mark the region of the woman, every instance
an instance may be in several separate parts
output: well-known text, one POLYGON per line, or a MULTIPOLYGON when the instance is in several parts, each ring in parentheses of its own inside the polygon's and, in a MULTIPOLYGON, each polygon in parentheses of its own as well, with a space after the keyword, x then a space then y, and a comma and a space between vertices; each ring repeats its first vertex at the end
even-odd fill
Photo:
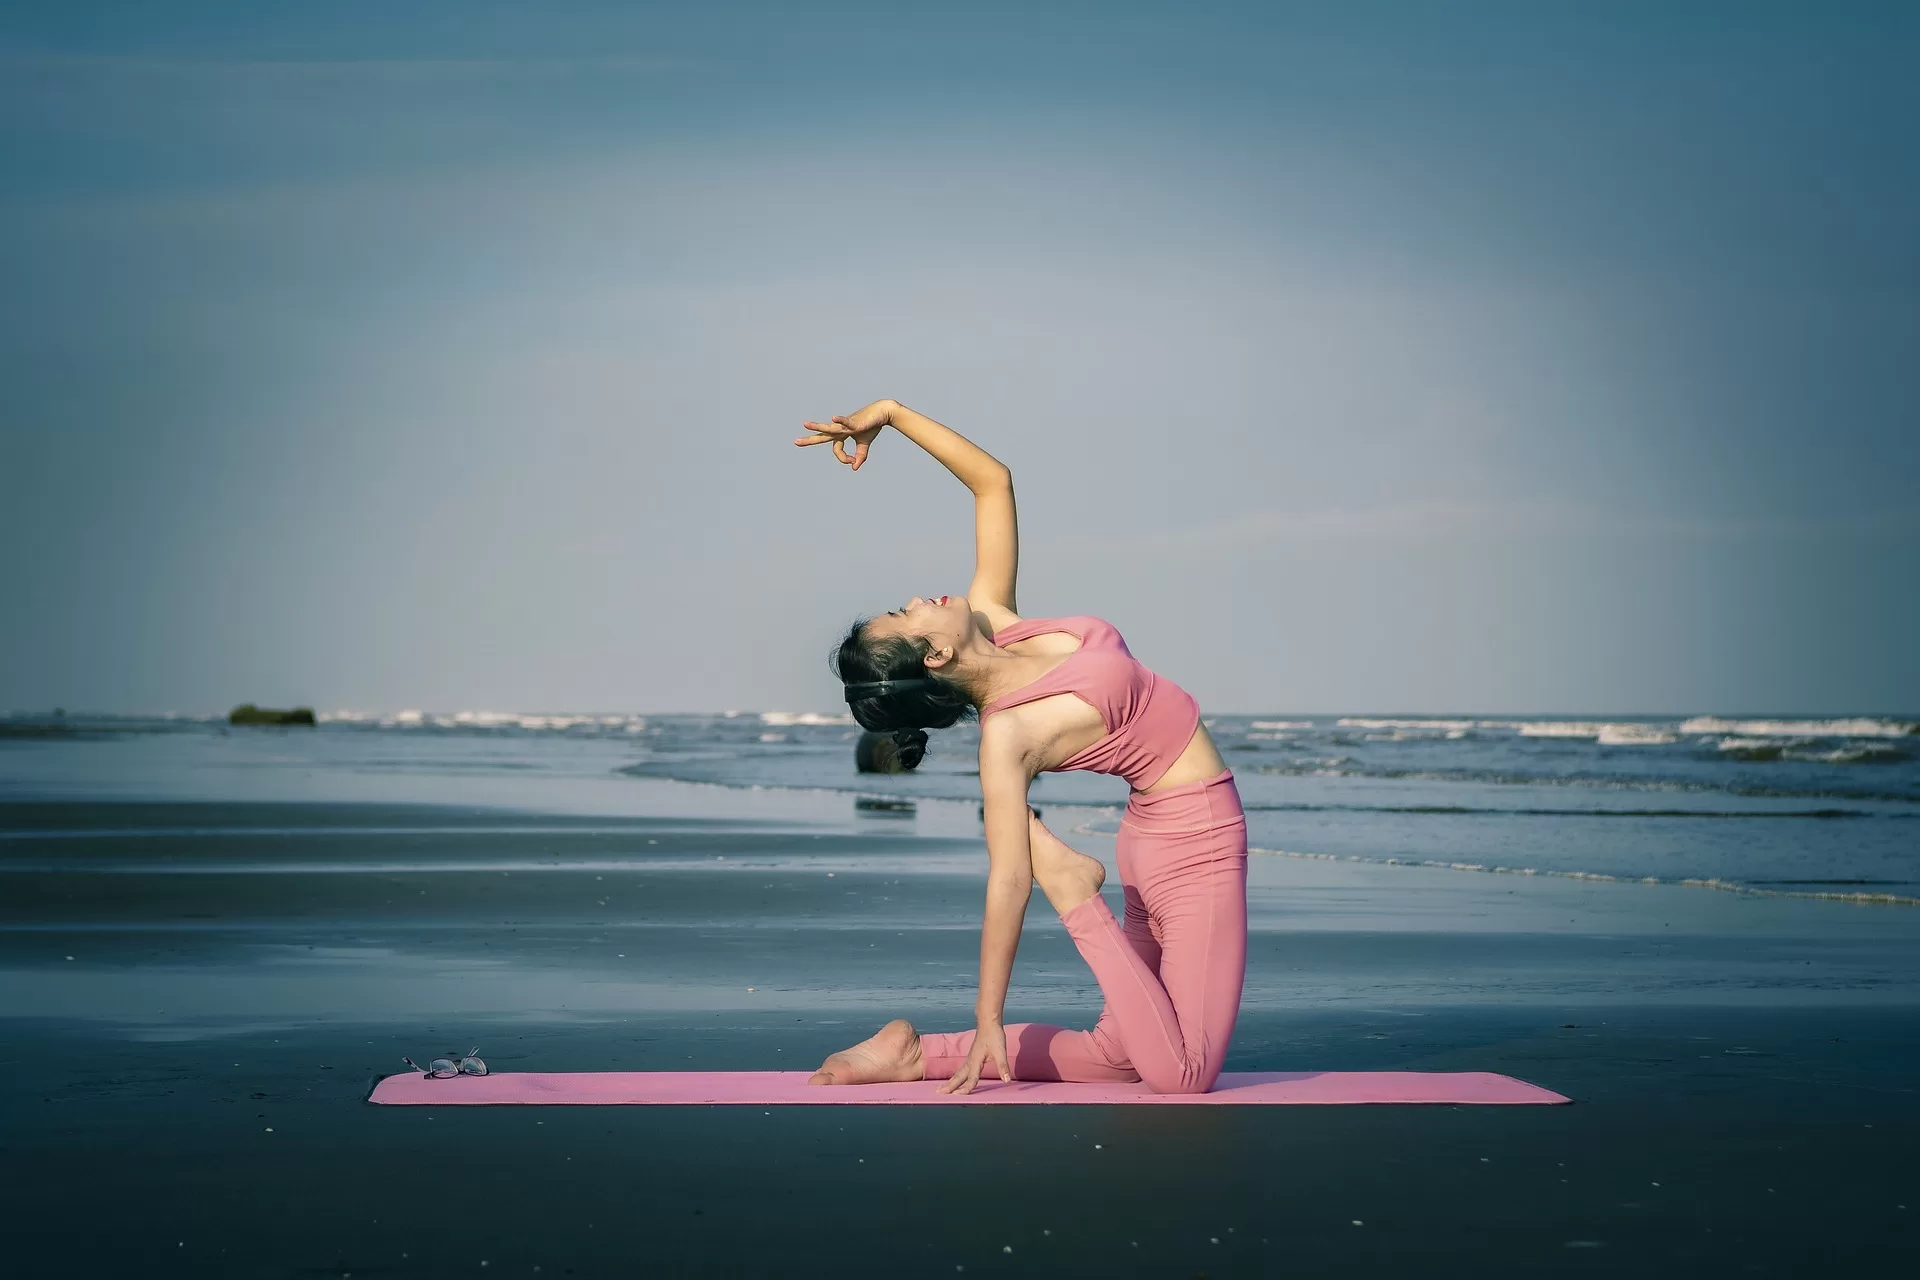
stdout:
POLYGON ((824 423, 807 422, 800 447, 831 443, 836 459, 858 471, 880 431, 891 426, 944 464, 976 497, 976 573, 965 597, 920 598, 852 628, 835 658, 853 716, 863 727, 925 744, 925 729, 948 727, 970 713, 981 719, 979 757, 989 868, 974 1031, 924 1035, 897 1019, 867 1041, 829 1057, 810 1082, 825 1085, 945 1078, 941 1093, 969 1093, 985 1073, 1004 1080, 1143 1081, 1161 1093, 1206 1092, 1217 1078, 1237 1015, 1244 973, 1246 825, 1234 782, 1187 693, 1135 662, 1110 624, 1085 616, 1023 620, 1016 611, 1017 531, 1011 475, 1005 466, 956 432, 889 399, 824 423), (1107 997, 1105 1008, 1091 1031, 1002 1022, 1005 998, 1031 887, 1038 881, 1107 997), (1056 838, 1027 806, 1029 783, 1041 771, 1074 769, 1118 774, 1133 787, 1116 842, 1126 924, 1117 923, 1100 894, 1105 868, 1056 838))

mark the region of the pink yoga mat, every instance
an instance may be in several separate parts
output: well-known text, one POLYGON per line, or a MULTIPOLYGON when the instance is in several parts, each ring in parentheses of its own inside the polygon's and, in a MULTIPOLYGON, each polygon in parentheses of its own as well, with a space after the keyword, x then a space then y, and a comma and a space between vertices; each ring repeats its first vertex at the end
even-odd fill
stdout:
POLYGON ((937 1081, 846 1086, 808 1086, 808 1072, 648 1072, 506 1073, 438 1079, 412 1072, 382 1078, 369 1096, 371 1103, 393 1105, 606 1105, 1059 1104, 1106 1105, 1127 1104, 1246 1105, 1407 1103, 1503 1105, 1568 1103, 1570 1099, 1546 1089, 1495 1073, 1353 1072, 1225 1073, 1207 1094, 1154 1094, 1144 1085, 982 1081, 970 1095, 941 1095, 937 1081))

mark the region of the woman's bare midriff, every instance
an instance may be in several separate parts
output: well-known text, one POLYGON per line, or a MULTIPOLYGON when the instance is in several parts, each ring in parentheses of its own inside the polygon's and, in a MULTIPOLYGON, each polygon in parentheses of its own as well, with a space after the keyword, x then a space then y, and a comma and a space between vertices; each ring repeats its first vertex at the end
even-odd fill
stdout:
POLYGON ((1150 794, 1170 787, 1212 778, 1225 771, 1227 767, 1204 724, 1196 724, 1194 733, 1180 755, 1164 774, 1149 787, 1140 789, 1143 794, 1150 794))

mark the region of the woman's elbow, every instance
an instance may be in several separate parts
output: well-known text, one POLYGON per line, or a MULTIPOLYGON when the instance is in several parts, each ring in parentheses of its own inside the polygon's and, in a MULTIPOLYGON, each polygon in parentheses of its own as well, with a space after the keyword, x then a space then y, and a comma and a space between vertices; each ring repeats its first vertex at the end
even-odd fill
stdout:
POLYGON ((971 486, 976 494, 983 495, 990 493, 1012 492, 1012 477, 1010 468, 996 459, 989 459, 982 466, 977 474, 973 475, 971 486))

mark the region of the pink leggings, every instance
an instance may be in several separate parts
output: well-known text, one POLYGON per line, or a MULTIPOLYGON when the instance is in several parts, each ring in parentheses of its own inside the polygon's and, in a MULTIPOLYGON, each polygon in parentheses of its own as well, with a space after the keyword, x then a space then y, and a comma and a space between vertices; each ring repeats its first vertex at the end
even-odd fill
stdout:
MULTIPOLYGON (((1117 836, 1117 860, 1125 898, 1124 929, 1098 895, 1063 915, 1063 922, 1098 982, 1107 1003, 1091 1031, 1076 1031, 1040 1024, 1013 1024, 1005 1028, 1012 1078, 1026 1081, 1144 1082, 1156 1093, 1208 1092, 1218 1076, 1238 1012, 1246 967, 1246 823, 1232 775, 1229 770, 1214 778, 1131 796, 1117 836)), ((920 1045, 927 1079, 946 1079, 965 1063, 975 1032, 923 1034, 920 1045)), ((981 1080, 999 1079, 998 1065, 988 1062, 981 1080)))

